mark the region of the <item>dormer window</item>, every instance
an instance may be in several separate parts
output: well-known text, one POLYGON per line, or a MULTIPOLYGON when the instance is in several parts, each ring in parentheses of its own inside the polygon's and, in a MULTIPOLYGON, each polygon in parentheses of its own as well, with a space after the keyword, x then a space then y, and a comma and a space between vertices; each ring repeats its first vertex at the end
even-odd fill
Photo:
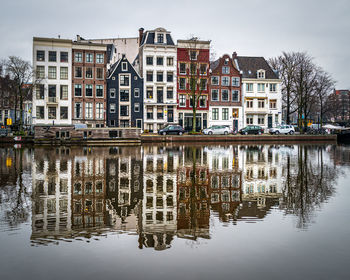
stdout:
POLYGON ((260 79, 265 79, 265 70, 258 70, 257 73, 257 78, 260 79))
POLYGON ((157 43, 164 43, 164 34, 162 33, 158 33, 157 36, 157 43))

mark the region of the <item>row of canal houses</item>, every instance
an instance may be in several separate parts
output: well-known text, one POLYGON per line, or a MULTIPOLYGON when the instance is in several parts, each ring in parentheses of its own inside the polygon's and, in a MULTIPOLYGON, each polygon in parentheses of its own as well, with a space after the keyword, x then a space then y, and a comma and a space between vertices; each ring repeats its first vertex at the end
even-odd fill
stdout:
POLYGON ((267 128, 281 122, 281 82, 276 71, 272 69, 263 57, 238 56, 236 52, 225 54, 215 61, 210 61, 210 41, 205 41, 194 38, 187 40, 179 40, 175 43, 170 32, 163 28, 146 31, 140 27, 138 37, 129 38, 87 39, 77 36, 75 41, 58 38, 33 38, 33 66, 36 71, 38 82, 33 95, 33 125, 69 125, 82 123, 92 128, 109 127, 137 127, 149 132, 156 132, 167 124, 180 124, 187 130, 191 130, 193 123, 193 102, 191 94, 191 76, 196 75, 196 90, 199 95, 196 116, 196 129, 200 130, 212 125, 228 125, 233 129, 239 129, 247 125, 258 125, 267 128))

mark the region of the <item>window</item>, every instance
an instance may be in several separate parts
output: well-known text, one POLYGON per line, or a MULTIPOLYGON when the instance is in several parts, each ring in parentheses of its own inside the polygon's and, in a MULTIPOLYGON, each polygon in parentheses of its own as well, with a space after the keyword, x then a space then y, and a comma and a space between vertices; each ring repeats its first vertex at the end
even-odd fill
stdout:
POLYGON ((68 119, 68 107, 63 106, 61 107, 60 108, 60 119, 68 119))
POLYGON ((153 57, 151 56, 147 56, 146 59, 146 65, 153 65, 153 57))
POLYGON ((223 108, 222 111, 222 120, 228 120, 229 110, 228 108, 223 108))
POLYGON ((112 88, 109 90, 110 94, 110 98, 115 98, 116 96, 116 89, 114 88, 112 88))
POLYGON ((167 72, 167 82, 173 82, 173 72, 167 72))
POLYGON ((56 85, 48 85, 48 90, 49 102, 56 102, 56 85))
POLYGON ((237 90, 232 90, 232 102, 238 102, 239 100, 239 91, 237 90))
POLYGON ((200 96, 199 101, 199 107, 203 108, 206 107, 206 98, 207 100, 206 96, 200 96))
POLYGON ((157 43, 164 43, 164 34, 160 33, 158 33, 157 36, 157 43))
POLYGON ((206 75, 207 73, 207 64, 200 64, 200 75, 206 75))
POLYGON ((258 102, 258 108, 264 108, 265 106, 265 100, 263 99, 259 99, 258 102))
POLYGON ((101 79, 99 80, 103 79, 104 75, 103 72, 103 68, 96 68, 96 79, 101 79))
POLYGON ((96 103, 96 118, 99 119, 103 119, 104 110, 103 103, 96 103))
POLYGON ((167 57, 167 66, 173 66, 174 64, 174 58, 172 57, 167 57))
POLYGON ((206 90, 207 84, 207 80, 205 79, 200 79, 200 90, 206 90))
POLYGON ((68 85, 60 85, 60 99, 63 100, 68 100, 68 85))
POLYGON ((157 119, 163 119, 164 115, 163 108, 162 106, 157 106, 157 119))
POLYGON ((129 121, 127 120, 120 120, 120 127, 129 127, 129 121))
POLYGON ((51 79, 56 79, 56 67, 54 66, 49 66, 48 69, 48 78, 51 79))
POLYGON ((147 106, 147 119, 152 120, 153 120, 153 107, 151 106, 147 106))
POLYGON ((77 97, 81 97, 82 95, 82 85, 80 84, 75 84, 74 89, 74 96, 77 97))
POLYGON ((265 121, 265 117, 263 116, 258 116, 258 124, 260 125, 264 125, 265 121))
POLYGON ((113 127, 115 126, 115 120, 110 120, 110 126, 113 127))
POLYGON ((56 107, 48 107, 48 119, 56 119, 56 107))
POLYGON ((80 118, 82 117, 82 104, 80 103, 75 103, 74 110, 74 114, 75 118, 79 119, 80 118))
POLYGON ((240 85, 240 78, 238 77, 232 77, 232 86, 239 87, 240 85))
POLYGON ((269 87, 270 92, 276 92, 277 91, 276 88, 276 84, 271 83, 270 82, 269 87))
POLYGON ((179 66, 180 70, 179 68, 180 74, 186 74, 186 64, 184 63, 180 63, 180 68, 179 66))
POLYGON ((253 90, 253 83, 247 83, 246 86, 246 91, 248 92, 252 92, 253 90))
POLYGON ((253 100, 247 100, 247 108, 253 108, 253 100))
POLYGON ((120 116, 128 116, 129 114, 128 109, 129 107, 125 105, 121 105, 123 106, 120 106, 120 116))
POLYGON ((148 99, 152 99, 153 97, 153 87, 147 87, 146 92, 146 96, 148 99))
POLYGON ((192 61, 193 60, 197 60, 197 51, 190 51, 190 60, 192 61))
POLYGON ((75 78, 82 78, 82 67, 75 67, 75 72, 74 70, 75 76, 75 78))
POLYGON ((85 103, 85 118, 88 119, 92 119, 93 117, 93 103, 92 103, 88 102, 90 103, 85 103))
POLYGON ((167 87, 167 99, 173 99, 174 95, 173 97, 173 87, 167 87))
POLYGON ((148 82, 152 82, 153 80, 153 71, 147 71, 146 74, 146 81, 148 82))
POLYGON ((265 77, 265 71, 263 70, 259 70, 257 73, 258 80, 259 79, 264 79, 265 77))
POLYGON ((211 94, 211 100, 213 101, 217 101, 219 100, 219 96, 218 91, 217 89, 212 89, 211 94))
POLYGON ((82 62, 82 53, 79 52, 74 54, 74 58, 75 62, 82 62))
POLYGON ((179 81, 179 89, 184 90, 186 89, 186 78, 180 78, 179 81))
POLYGON ((227 89, 223 89, 221 92, 222 96, 221 97, 221 101, 228 101, 229 99, 228 90, 227 89))
POLYGON ((197 68, 196 64, 192 62, 190 65, 190 74, 195 75, 197 74, 197 68))
POLYGON ((36 118, 39 119, 44 119, 45 117, 45 113, 44 106, 36 106, 36 118))
POLYGON ((163 82, 163 72, 157 72, 157 82, 163 82))
POLYGON ((128 70, 128 66, 127 62, 122 62, 122 71, 127 71, 128 70))
POLYGON ((140 112, 140 104, 139 103, 135 103, 134 106, 134 112, 140 112))
POLYGON ((89 63, 93 63, 93 54, 91 53, 87 53, 85 54, 86 60, 86 62, 89 63))
POLYGON ((92 67, 87 67, 86 70, 85 74, 86 72, 85 78, 93 78, 93 72, 92 67))
POLYGON ((60 79, 68 79, 68 67, 60 67, 60 79))
POLYGON ((140 96, 140 92, 139 88, 134 88, 134 96, 135 98, 139 98, 140 96))
POLYGON ((37 61, 45 61, 45 51, 39 50, 37 50, 37 61))
POLYGON ((96 63, 101 64, 105 63, 104 62, 104 54, 96 54, 96 63))
POLYGON ((189 96, 189 107, 193 107, 193 97, 191 96, 189 96))
POLYGON ((100 98, 103 97, 104 93, 103 95, 103 85, 96 85, 96 97, 100 98))
POLYGON ((129 90, 127 90, 121 89, 120 92, 120 101, 123 102, 128 102, 129 100, 129 90))
POLYGON ((57 56, 56 51, 49 51, 49 62, 56 62, 57 61, 57 57, 55 56, 57 56))
POLYGON ((219 85, 219 77, 217 76, 212 76, 211 79, 211 84, 214 85, 219 85))
POLYGON ((222 69, 222 74, 229 74, 230 72, 230 68, 227 66, 223 66, 222 69))
POLYGON ((44 99, 45 89, 44 85, 40 84, 38 85, 36 85, 36 99, 44 99))
POLYGON ((258 83, 258 92, 264 92, 265 90, 265 84, 263 83, 258 83))
POLYGON ((68 62, 68 52, 60 52, 60 62, 68 62))
POLYGON ((85 96, 88 97, 93 97, 93 88, 92 84, 86 84, 85 87, 85 96))
POLYGON ((217 108, 213 108, 212 111, 212 119, 214 120, 218 120, 219 113, 219 109, 217 108))
POLYGON ((163 64, 163 62, 164 58, 162 57, 157 57, 156 59, 157 65, 162 66, 163 64))
POLYGON ((226 76, 223 76, 222 79, 222 86, 229 86, 229 84, 230 78, 226 76))
POLYGON ((116 111, 116 104, 115 103, 111 103, 110 106, 110 113, 115 113, 116 111))
POLYGON ((45 77, 45 67, 43 66, 37 66, 36 70, 37 78, 42 79, 46 78, 45 77))
POLYGON ((276 103, 277 105, 277 101, 275 100, 270 100, 270 109, 276 109, 277 108, 276 103))
POLYGON ((186 95, 182 94, 180 94, 179 97, 179 106, 181 107, 185 107, 186 105, 186 95))
POLYGON ((120 80, 120 86, 129 86, 129 75, 121 75, 119 76, 120 80))
POLYGON ((246 120, 247 125, 252 125, 253 123, 253 116, 251 115, 247 115, 246 120))

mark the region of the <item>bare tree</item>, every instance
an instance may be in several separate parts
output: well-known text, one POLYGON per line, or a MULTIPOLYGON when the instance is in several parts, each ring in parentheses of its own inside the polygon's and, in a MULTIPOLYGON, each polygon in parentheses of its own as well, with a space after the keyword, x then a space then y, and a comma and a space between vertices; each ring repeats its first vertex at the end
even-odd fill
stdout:
POLYGON ((36 84, 34 72, 30 62, 26 61, 19 57, 15 56, 10 56, 1 62, 3 68, 5 72, 10 78, 14 82, 14 86, 10 88, 11 90, 10 94, 12 94, 14 98, 15 104, 14 108, 15 112, 15 117, 14 124, 19 124, 20 130, 22 129, 23 121, 23 102, 28 96, 32 90, 34 85, 36 84), (17 111, 19 107, 20 113, 19 123, 17 119, 17 111))

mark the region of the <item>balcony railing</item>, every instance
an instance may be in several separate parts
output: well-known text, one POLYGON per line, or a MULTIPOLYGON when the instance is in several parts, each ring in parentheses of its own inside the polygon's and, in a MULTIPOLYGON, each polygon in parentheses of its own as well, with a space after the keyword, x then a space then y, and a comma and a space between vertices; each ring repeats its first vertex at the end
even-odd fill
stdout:
POLYGON ((48 101, 46 102, 51 103, 57 103, 58 102, 57 97, 48 97, 48 101))

